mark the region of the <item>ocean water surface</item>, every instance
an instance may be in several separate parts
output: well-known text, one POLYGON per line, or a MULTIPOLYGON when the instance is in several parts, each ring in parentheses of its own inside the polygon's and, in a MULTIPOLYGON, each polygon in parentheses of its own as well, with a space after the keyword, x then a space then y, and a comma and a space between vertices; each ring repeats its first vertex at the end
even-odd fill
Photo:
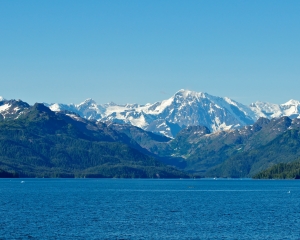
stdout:
POLYGON ((0 179, 0 239, 300 239, 300 181, 292 180, 217 180, 191 179, 187 180, 141 179, 0 179))

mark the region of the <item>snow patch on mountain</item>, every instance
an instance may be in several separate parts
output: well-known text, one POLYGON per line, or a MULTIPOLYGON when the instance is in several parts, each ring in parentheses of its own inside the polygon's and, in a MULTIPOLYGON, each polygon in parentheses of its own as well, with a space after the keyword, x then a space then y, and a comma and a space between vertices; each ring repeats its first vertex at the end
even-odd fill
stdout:
POLYGON ((49 106, 49 108, 53 111, 61 111, 62 109, 61 104, 56 103, 54 104, 49 106))
POLYGON ((1 106, 0 107, 0 112, 6 111, 6 110, 10 108, 11 104, 10 106, 7 102, 7 104, 5 104, 1 106))

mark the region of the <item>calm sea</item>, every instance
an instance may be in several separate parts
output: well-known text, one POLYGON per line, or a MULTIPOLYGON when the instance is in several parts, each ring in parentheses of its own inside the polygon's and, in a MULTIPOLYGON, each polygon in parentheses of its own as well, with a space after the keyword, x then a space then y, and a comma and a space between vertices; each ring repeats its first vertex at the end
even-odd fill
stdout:
POLYGON ((98 179, 0 179, 0 239, 173 239, 300 239, 300 181, 244 180, 178 180, 98 179))

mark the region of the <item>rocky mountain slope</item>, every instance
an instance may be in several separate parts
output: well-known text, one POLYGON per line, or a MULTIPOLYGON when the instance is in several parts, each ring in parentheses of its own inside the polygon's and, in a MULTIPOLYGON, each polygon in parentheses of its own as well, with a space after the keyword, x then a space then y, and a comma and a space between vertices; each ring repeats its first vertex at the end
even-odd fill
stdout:
POLYGON ((17 119, 24 111, 30 107, 31 106, 27 103, 20 100, 5 100, 4 98, 0 97, 0 120, 9 119, 17 119))

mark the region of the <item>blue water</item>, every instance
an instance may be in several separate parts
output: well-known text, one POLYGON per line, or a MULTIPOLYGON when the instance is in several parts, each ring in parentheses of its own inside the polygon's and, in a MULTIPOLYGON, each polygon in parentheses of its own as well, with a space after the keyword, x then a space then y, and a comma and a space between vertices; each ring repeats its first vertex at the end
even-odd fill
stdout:
POLYGON ((97 179, 0 179, 0 239, 300 239, 300 181, 225 180, 157 180, 97 179))

